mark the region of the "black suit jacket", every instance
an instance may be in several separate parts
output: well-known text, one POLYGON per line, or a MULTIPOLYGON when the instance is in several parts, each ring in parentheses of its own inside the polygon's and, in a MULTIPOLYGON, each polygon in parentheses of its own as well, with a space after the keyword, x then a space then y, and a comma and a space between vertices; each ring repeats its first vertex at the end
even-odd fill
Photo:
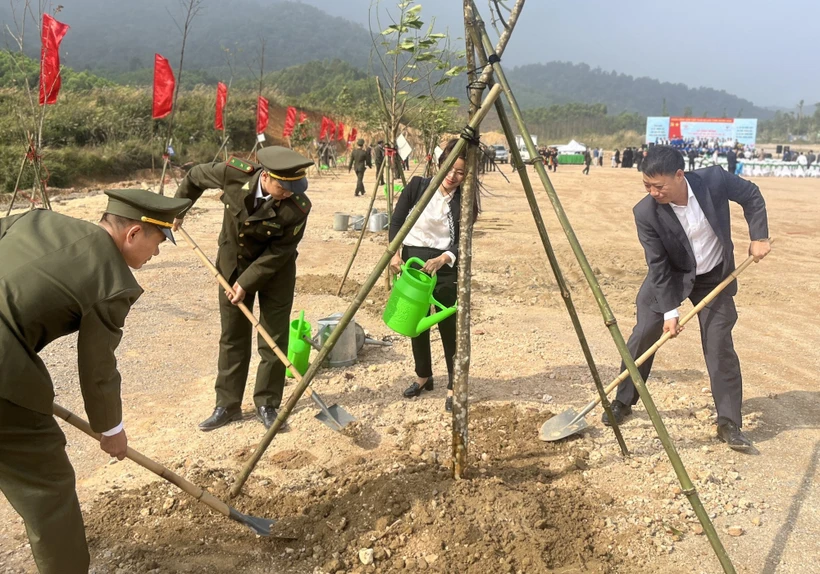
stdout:
MULTIPOLYGON (((392 215, 389 231, 389 241, 393 240, 404 223, 412 208, 416 206, 431 180, 427 178, 414 176, 402 192, 392 215)), ((459 255, 458 251, 460 227, 461 204, 460 195, 461 190, 460 186, 453 192, 453 196, 450 202, 450 214, 453 231, 451 244, 445 251, 453 252, 458 262, 459 255)))
MULTIPOLYGON (((648 268, 648 274, 644 283, 649 284, 653 298, 650 307, 657 312, 664 313, 678 307, 691 293, 696 278, 696 262, 691 245, 671 205, 659 203, 648 194, 633 209, 639 239, 644 249, 648 268)), ((727 276, 735 267, 731 229, 729 201, 733 201, 741 205, 748 225, 751 240, 768 238, 767 214, 763 197, 755 184, 729 173, 719 166, 712 166, 684 174, 706 218, 723 247, 722 276, 727 276)), ((734 282, 724 290, 731 295, 736 294, 738 285, 734 282)))

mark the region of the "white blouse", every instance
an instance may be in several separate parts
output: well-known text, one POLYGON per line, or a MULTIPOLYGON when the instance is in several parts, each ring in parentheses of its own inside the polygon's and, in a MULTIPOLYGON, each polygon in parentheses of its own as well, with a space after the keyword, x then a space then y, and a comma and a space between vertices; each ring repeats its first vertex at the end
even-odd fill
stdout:
MULTIPOLYGON (((404 240, 403 245, 414 247, 424 247, 445 250, 449 248, 451 243, 450 214, 450 203, 453 197, 452 193, 444 195, 441 187, 431 199, 419 218, 404 240)), ((447 264, 452 267, 457 259, 451 251, 445 251, 451 261, 447 264)))

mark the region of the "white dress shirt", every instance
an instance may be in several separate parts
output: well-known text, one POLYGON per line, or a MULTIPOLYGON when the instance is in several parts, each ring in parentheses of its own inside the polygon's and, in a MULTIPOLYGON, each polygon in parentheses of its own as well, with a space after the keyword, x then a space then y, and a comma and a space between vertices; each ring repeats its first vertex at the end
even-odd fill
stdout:
MULTIPOLYGON (((445 250, 450 247, 451 240, 450 221, 450 202, 454 194, 444 194, 441 187, 432 198, 419 218, 408 234, 403 242, 404 246, 435 248, 441 250, 445 250)), ((451 251, 444 251, 451 261, 447 264, 452 267, 457 259, 451 251)))
POLYGON ((123 422, 122 422, 112 429, 100 433, 104 436, 113 436, 120 433, 123 429, 124 427, 123 422))
POLYGON ((256 205, 256 202, 260 199, 267 201, 271 196, 267 194, 262 190, 261 177, 260 176, 256 190, 255 194, 254 205, 256 205))
MULTIPOLYGON (((701 275, 709 272, 722 262, 723 256, 723 248, 717 236, 705 216, 690 185, 687 179, 688 196, 687 205, 678 205, 669 203, 681 224, 689 242, 696 260, 696 274, 701 275)), ((664 320, 680 316, 676 308, 664 313, 664 320)))

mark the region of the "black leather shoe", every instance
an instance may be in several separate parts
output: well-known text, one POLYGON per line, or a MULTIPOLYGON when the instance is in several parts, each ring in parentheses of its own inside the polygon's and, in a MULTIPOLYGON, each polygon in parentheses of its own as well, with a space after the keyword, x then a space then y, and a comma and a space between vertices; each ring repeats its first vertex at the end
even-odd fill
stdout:
POLYGON ((717 435, 722 440, 733 450, 742 451, 749 451, 752 447, 752 443, 742 432, 734 422, 727 421, 718 425, 717 435))
POLYGON ((404 397, 409 398, 418 397, 421 393, 422 390, 431 391, 434 389, 434 381, 433 377, 429 377, 424 385, 420 386, 417 382, 415 382, 403 392, 404 397))
POLYGON ((223 407, 216 407, 211 416, 199 424, 199 429, 203 431, 210 431, 221 427, 231 422, 240 420, 242 416, 241 409, 240 407, 227 408, 223 407))
POLYGON ((445 401, 445 411, 448 412, 452 412, 453 408, 453 398, 452 396, 448 396, 445 401))
POLYGON ((276 409, 272 406, 268 405, 264 405, 256 408, 256 418, 263 423, 266 429, 270 428, 277 417, 277 413, 276 409))
MULTIPOLYGON (((616 422, 619 426, 623 422, 626 417, 632 413, 632 407, 624 404, 618 400, 613 400, 610 406, 616 422)), ((602 421, 605 426, 611 426, 606 411, 602 415, 602 421)))

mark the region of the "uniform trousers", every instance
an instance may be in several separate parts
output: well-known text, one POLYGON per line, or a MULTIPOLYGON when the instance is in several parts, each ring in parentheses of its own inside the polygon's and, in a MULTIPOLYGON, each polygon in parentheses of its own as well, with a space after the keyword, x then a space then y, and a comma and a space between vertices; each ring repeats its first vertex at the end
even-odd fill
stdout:
MULTIPOLYGON (((457 264, 452 267, 446 264, 436 273, 437 281, 432 296, 445 307, 450 307, 456 304, 457 296, 457 264)), ((430 339, 430 330, 428 329, 411 339, 416 375, 423 378, 433 376, 430 339)), ((453 381, 453 367, 456 348, 456 313, 437 324, 444 351, 444 355, 448 373, 448 389, 452 389, 453 381)), ((440 256, 445 251, 437 249, 423 247, 403 246, 402 257, 405 262, 412 257, 416 257, 424 261, 440 256)))
POLYGON ((360 170, 355 171, 357 178, 357 183, 356 187, 355 194, 361 193, 363 196, 365 193, 365 188, 363 180, 365 174, 365 170, 364 169, 360 170))
MULTIPOLYGON (((711 389, 719 420, 726 419, 741 427, 742 380, 739 360, 733 346, 732 330, 737 320, 737 312, 732 296, 723 291, 698 314, 702 347, 711 384, 711 389)), ((627 343, 628 348, 633 358, 638 357, 663 335, 663 314, 652 310, 650 306, 654 299, 649 285, 644 281, 637 298, 637 323, 627 343)), ((689 299, 695 306, 723 280, 722 271, 723 265, 719 264, 714 270, 697 276, 689 299)), ((627 378, 618 388, 617 400, 627 405, 637 404, 639 396, 631 378, 627 378)), ((653 363, 654 355, 638 368, 642 378, 647 381, 653 363)), ((626 368, 622 362, 621 372, 626 368)))
POLYGON ((87 574, 90 561, 83 520, 75 489, 75 475, 65 450, 66 440, 54 417, 27 409, 0 398, 0 490, 24 521, 35 562, 41 574, 87 574))
MULTIPOLYGON (((225 294, 223 289, 219 290, 219 304, 222 328, 219 345, 218 373, 215 386, 217 398, 216 407, 234 408, 241 405, 249 370, 252 348, 252 325, 239 308, 231 303, 225 294)), ((286 353, 288 346, 290 316, 293 302, 296 274, 296 259, 294 256, 289 262, 285 263, 270 282, 256 293, 246 293, 244 304, 252 311, 257 295, 259 300, 259 321, 281 350, 286 353)), ((257 345, 260 358, 254 391, 254 403, 256 407, 267 406, 280 407, 284 389, 285 367, 260 335, 257 335, 257 345)), ((233 285, 238 278, 235 272, 228 282, 233 285)))

